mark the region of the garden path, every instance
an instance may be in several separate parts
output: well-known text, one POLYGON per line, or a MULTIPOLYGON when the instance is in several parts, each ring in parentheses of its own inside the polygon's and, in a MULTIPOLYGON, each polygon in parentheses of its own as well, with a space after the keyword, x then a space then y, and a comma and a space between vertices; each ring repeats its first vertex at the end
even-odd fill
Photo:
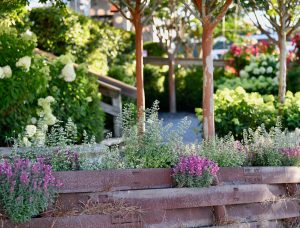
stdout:
POLYGON ((173 127, 176 127, 184 117, 188 117, 188 118, 191 122, 191 124, 189 128, 183 138, 184 143, 188 144, 198 142, 201 140, 201 133, 199 132, 200 126, 200 122, 198 118, 196 117, 195 113, 184 112, 172 113, 165 112, 161 112, 160 114, 159 112, 159 118, 164 120, 164 125, 171 123, 173 124, 173 127))

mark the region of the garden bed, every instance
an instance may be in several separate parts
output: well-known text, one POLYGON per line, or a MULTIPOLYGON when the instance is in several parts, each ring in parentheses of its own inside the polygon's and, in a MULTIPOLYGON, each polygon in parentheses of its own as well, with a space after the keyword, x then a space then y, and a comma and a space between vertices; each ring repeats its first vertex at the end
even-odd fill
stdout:
MULTIPOLYGON (((103 227, 161 227, 165 226, 174 227, 187 227, 221 225, 226 225, 241 227, 248 224, 254 227, 265 224, 269 227, 275 227, 285 219, 300 217, 300 203, 297 185, 300 181, 300 168, 294 167, 244 167, 242 168, 220 168, 218 176, 219 184, 208 188, 174 188, 171 176, 171 169, 134 169, 99 171, 56 172, 55 176, 64 182, 64 186, 60 188, 58 200, 60 210, 65 212, 58 215, 46 213, 40 218, 35 218, 21 227, 79 227, 103 227), (118 206, 113 210, 103 210, 104 205, 112 205, 112 203, 118 206), (91 207, 85 208, 89 203, 91 207)), ((3 221, 4 227, 14 227, 7 221, 3 221)))

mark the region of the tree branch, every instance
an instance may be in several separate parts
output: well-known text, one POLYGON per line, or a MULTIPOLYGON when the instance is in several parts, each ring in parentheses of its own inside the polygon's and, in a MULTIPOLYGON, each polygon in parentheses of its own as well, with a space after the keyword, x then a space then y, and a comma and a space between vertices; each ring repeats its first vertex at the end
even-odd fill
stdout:
POLYGON ((110 0, 109 0, 111 4, 117 8, 118 12, 120 12, 123 17, 128 20, 132 22, 133 19, 128 17, 127 16, 125 12, 121 9, 119 5, 117 5, 114 1, 110 0))
POLYGON ((220 22, 225 15, 228 10, 230 5, 232 4, 233 0, 226 0, 226 1, 222 8, 220 12, 217 16, 212 23, 212 28, 215 28, 220 22))

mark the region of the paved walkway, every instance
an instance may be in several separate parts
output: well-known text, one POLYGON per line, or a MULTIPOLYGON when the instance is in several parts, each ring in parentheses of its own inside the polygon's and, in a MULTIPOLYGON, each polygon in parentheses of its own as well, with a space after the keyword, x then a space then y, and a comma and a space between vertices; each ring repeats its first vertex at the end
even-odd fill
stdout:
POLYGON ((195 113, 181 112, 180 112, 172 114, 173 113, 159 113, 159 118, 164 120, 164 124, 167 124, 172 123, 174 127, 177 126, 182 119, 187 116, 190 121, 191 119, 191 123, 190 127, 184 136, 183 142, 186 143, 186 144, 198 142, 201 140, 201 135, 199 131, 200 129, 200 122, 198 118, 196 117, 195 113))

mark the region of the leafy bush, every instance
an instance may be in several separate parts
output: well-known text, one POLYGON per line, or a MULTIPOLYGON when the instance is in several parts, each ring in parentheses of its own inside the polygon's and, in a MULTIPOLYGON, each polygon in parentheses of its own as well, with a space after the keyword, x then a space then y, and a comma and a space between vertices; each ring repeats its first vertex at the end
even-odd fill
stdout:
POLYGON ((33 55, 33 49, 36 45, 36 38, 34 34, 28 33, 19 34, 16 29, 4 27, 0 29, 0 45, 1 49, 0 62, 0 94, 1 98, 0 113, 0 126, 1 130, 0 141, 0 145, 5 145, 5 139, 14 135, 14 132, 20 132, 22 127, 26 125, 30 120, 31 117, 35 114, 38 98, 45 95, 49 79, 49 68, 46 64, 43 59, 37 56, 33 55))
POLYGON ((206 157, 211 160, 215 162, 221 167, 238 167, 244 165, 246 161, 246 153, 244 152, 242 147, 239 141, 235 141, 233 137, 230 135, 228 135, 223 138, 216 137, 215 139, 208 140, 204 141, 200 147, 198 152, 201 156, 206 157))
POLYGON ((245 130, 243 139, 244 149, 248 152, 249 164, 255 166, 282 166, 299 165, 299 152, 298 154, 299 146, 299 135, 296 131, 291 133, 286 131, 282 131, 281 127, 279 122, 276 126, 267 131, 264 125, 258 127, 255 131, 251 129, 245 130))
POLYGON ((212 161, 208 159, 193 155, 191 156, 179 157, 179 161, 173 169, 173 177, 178 187, 209 187, 213 182, 213 180, 217 173, 219 169, 218 165, 212 161))
POLYGON ((300 91, 300 76, 299 78, 300 72, 300 68, 299 64, 295 64, 290 68, 288 69, 287 76, 287 89, 290 91, 295 93, 296 92, 300 91))
POLYGON ((99 161, 100 164, 93 165, 96 167, 104 169, 111 168, 170 168, 177 162, 179 155, 185 153, 185 147, 182 141, 183 136, 190 124, 190 121, 183 119, 180 124, 173 129, 171 124, 164 125, 162 120, 158 120, 158 102, 155 102, 152 108, 146 110, 146 117, 145 124, 146 128, 144 134, 138 134, 138 125, 135 113, 130 105, 124 108, 120 121, 123 131, 123 143, 121 147, 117 147, 107 148, 103 156, 99 161))
POLYGON ((228 88, 229 89, 236 89, 237 87, 241 87, 246 90, 244 91, 251 92, 257 92, 261 94, 274 94, 274 95, 278 93, 278 84, 277 79, 274 79, 269 77, 261 76, 257 77, 259 78, 253 77, 248 78, 242 77, 232 77, 234 78, 222 77, 215 81, 215 86, 216 90, 228 88))
POLYGON ((0 200, 5 213, 9 218, 12 221, 16 223, 23 223, 31 219, 31 217, 35 216, 47 209, 48 205, 53 202, 55 194, 55 188, 61 185, 60 184, 52 174, 52 167, 49 165, 45 165, 43 159, 39 158, 37 162, 32 163, 27 159, 15 158, 13 161, 5 160, 0 163, 0 200))
MULTIPOLYGON (((218 90, 214 96, 215 104, 215 121, 216 131, 219 136, 223 136, 228 134, 228 132, 232 132, 233 136, 236 137, 241 138, 244 129, 252 128, 254 129, 264 123, 268 129, 275 124, 276 120, 277 112, 274 103, 274 97, 271 95, 263 97, 257 93, 247 93, 242 87, 238 87, 233 90, 226 89, 218 90)), ((196 112, 201 119, 202 115, 202 109, 197 109, 196 112)))
POLYGON ((38 36, 38 47, 42 49, 58 55, 69 53, 73 54, 77 58, 75 62, 82 63, 87 63, 90 68, 106 75, 108 70, 108 65, 110 65, 123 63, 129 59, 134 60, 125 54, 131 55, 133 51, 133 35, 132 33, 108 26, 98 21, 94 21, 87 17, 78 14, 69 9, 60 9, 53 7, 46 8, 40 8, 32 9, 30 13, 30 20, 33 22, 32 29, 38 36))
POLYGON ((146 42, 145 41, 143 49, 147 51, 148 56, 153 56, 162 57, 167 56, 167 52, 165 51, 160 43, 152 42, 146 42))
POLYGON ((85 130, 88 135, 94 135, 97 141, 101 140, 103 136, 103 121, 104 116, 100 104, 101 95, 98 90, 97 78, 88 75, 84 66, 77 67, 76 73, 72 67, 72 59, 68 56, 62 56, 55 61, 50 63, 51 81, 49 81, 48 94, 52 95, 56 101, 53 105, 53 113, 60 121, 67 122, 70 117, 75 124, 77 125, 78 131, 81 135, 79 141, 83 139, 83 131, 85 130), (74 77, 72 81, 66 81, 66 78, 62 78, 65 70, 67 72, 66 76, 71 75, 74 77), (69 69, 69 64, 71 64, 69 69))

